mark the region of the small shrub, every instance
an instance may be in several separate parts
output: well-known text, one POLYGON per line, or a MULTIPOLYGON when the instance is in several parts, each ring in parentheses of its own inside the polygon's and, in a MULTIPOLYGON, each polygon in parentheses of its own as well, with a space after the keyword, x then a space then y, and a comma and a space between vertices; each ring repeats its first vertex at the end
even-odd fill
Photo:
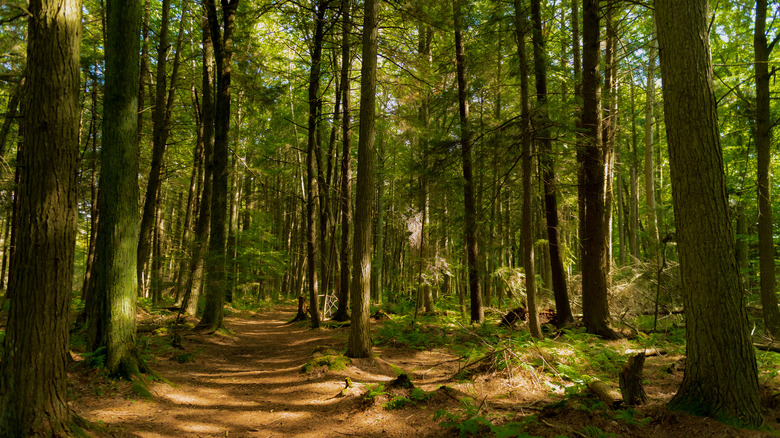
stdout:
POLYGON ((387 395, 384 385, 380 383, 375 385, 369 385, 366 392, 363 397, 364 401, 368 402, 372 402, 378 397, 387 395))

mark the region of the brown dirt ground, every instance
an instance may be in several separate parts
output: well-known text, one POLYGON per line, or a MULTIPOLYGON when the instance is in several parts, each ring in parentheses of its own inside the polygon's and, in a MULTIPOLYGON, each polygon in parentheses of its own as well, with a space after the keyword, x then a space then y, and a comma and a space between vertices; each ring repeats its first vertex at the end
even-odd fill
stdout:
MULTIPOLYGON (((626 424, 608 412, 585 409, 584 398, 570 398, 564 409, 547 406, 564 398, 553 394, 536 373, 518 370, 512 373, 487 371, 470 382, 455 382, 453 377, 463 363, 457 356, 445 350, 418 351, 395 345, 375 346, 376 359, 355 360, 344 370, 334 371, 323 368, 307 373, 301 373, 301 366, 311 360, 314 348, 325 346, 343 352, 349 328, 311 330, 304 324, 285 324, 296 314, 293 307, 281 307, 258 315, 250 312, 224 318, 229 334, 201 334, 187 331, 182 337, 183 350, 194 354, 194 363, 180 363, 170 358, 175 354, 169 350, 150 360, 151 367, 163 380, 149 385, 153 397, 146 399, 134 395, 128 382, 111 381, 78 364, 70 374, 72 408, 86 419, 106 426, 91 433, 98 437, 434 437, 457 436, 457 432, 441 428, 432 415, 438 410, 458 411, 459 399, 468 395, 482 405, 482 414, 508 421, 521 421, 524 415, 537 415, 537 420, 527 431, 530 435, 579 437, 594 436, 587 428, 592 426, 618 437, 749 437, 778 436, 768 432, 736 430, 712 420, 670 412, 664 407, 679 386, 682 372, 670 373, 663 369, 682 358, 665 356, 648 358, 645 368, 649 404, 637 410, 637 418, 650 417, 646 424, 626 424), (396 376, 393 365, 407 372, 415 385, 431 392, 446 384, 452 391, 437 391, 429 401, 404 409, 387 410, 380 405, 388 399, 380 396, 372 403, 364 401, 363 395, 370 385, 390 381, 396 376), (338 396, 349 376, 355 386, 343 397, 338 396)), ((772 427, 780 431, 780 410, 770 395, 779 392, 776 387, 767 390, 765 416, 772 427)))

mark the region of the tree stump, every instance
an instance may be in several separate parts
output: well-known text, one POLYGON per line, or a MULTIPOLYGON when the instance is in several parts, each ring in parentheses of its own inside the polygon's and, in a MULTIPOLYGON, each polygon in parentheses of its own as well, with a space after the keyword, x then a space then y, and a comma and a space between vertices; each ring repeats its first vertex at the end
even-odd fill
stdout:
POLYGON ((645 353, 640 353, 631 356, 623 366, 619 374, 619 383, 625 404, 633 406, 643 404, 647 402, 647 397, 643 385, 643 367, 645 360, 645 353))
POLYGON ((296 316, 289 322, 295 322, 308 320, 308 316, 307 312, 308 310, 307 305, 306 298, 302 296, 298 296, 298 308, 296 316))

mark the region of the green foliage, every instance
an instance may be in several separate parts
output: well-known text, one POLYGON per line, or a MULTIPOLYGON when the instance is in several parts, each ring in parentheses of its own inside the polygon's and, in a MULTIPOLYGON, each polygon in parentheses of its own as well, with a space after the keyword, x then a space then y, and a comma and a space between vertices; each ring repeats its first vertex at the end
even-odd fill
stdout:
POLYGON ((398 409, 419 404, 428 401, 433 395, 433 393, 426 392, 420 388, 413 388, 408 397, 402 396, 395 396, 388 402, 383 405, 384 408, 389 410, 398 409))
POLYGON ((584 436, 591 438, 616 438, 619 436, 613 433, 608 433, 603 431, 599 428, 592 425, 588 425, 583 428, 580 433, 584 436))
POLYGON ((378 329, 375 341, 378 345, 386 344, 397 345, 403 345, 414 349, 423 350, 440 347, 450 344, 451 340, 447 329, 434 324, 431 317, 420 317, 420 324, 413 324, 409 316, 405 316, 395 320, 388 320, 378 329))
POLYGON ((368 385, 365 393, 363 396, 364 401, 368 402, 372 402, 378 397, 388 395, 383 384, 379 383, 374 385, 368 385))
POLYGON ((615 410, 613 418, 627 425, 646 425, 652 421, 651 417, 639 418, 634 418, 638 413, 631 408, 623 410, 615 410))
POLYGON ((481 436, 489 433, 493 436, 503 438, 517 437, 522 438, 533 438, 534 436, 524 432, 530 425, 538 423, 536 416, 529 416, 520 421, 514 421, 501 424, 496 424, 480 412, 480 407, 475 405, 472 399, 468 398, 461 399, 462 411, 454 413, 444 410, 440 410, 435 413, 433 418, 443 427, 456 430, 460 437, 481 436))
POLYGON ((96 368, 101 369, 105 366, 106 354, 106 346, 102 346, 97 349, 91 352, 84 353, 84 357, 86 362, 86 365, 91 368, 96 368))

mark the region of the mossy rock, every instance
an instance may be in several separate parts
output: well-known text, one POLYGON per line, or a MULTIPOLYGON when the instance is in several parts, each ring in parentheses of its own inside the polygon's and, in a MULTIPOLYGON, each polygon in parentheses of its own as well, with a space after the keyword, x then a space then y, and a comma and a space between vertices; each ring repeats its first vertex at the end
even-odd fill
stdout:
POLYGON ((313 358, 301 367, 301 373, 310 373, 319 368, 327 368, 328 370, 337 371, 343 370, 351 364, 351 360, 343 355, 326 346, 320 346, 315 348, 312 354, 313 358))

